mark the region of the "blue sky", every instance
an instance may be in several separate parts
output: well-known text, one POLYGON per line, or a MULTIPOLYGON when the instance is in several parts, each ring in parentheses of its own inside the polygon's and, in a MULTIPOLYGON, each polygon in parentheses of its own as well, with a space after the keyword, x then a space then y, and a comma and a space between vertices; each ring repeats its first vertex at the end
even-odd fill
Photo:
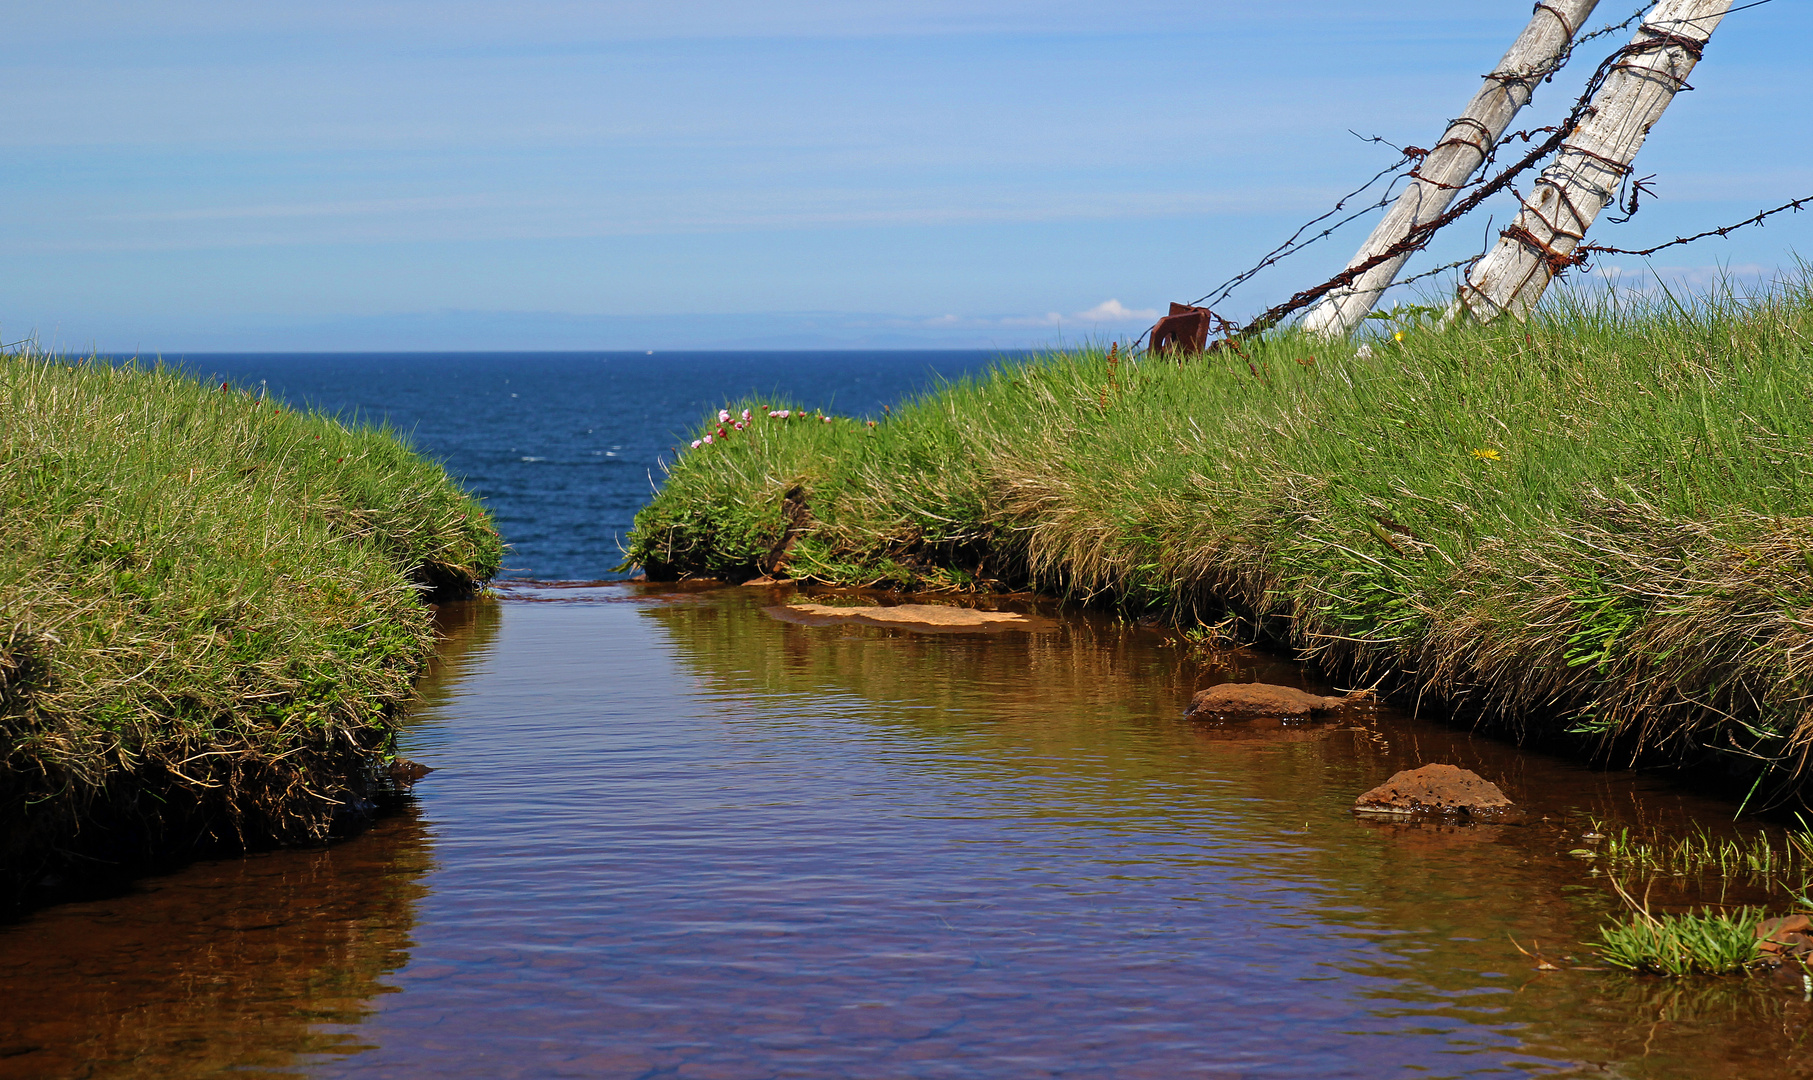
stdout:
MULTIPOLYGON (((1392 157, 1347 131, 1428 146, 1530 16, 1524 0, 1441 3, 1014 2, 1009 0, 728 3, 426 2, 62 2, 10 6, 0 135, 9 165, 0 175, 0 334, 67 348, 198 350, 900 346, 1013 347, 1136 333, 1167 300, 1195 300, 1392 157)), ((1630 225, 1596 228, 1594 239, 1637 247, 1813 193, 1805 103, 1813 13, 1799 0, 1778 0, 1730 16, 1637 162, 1660 193, 1630 225)), ((1768 275, 1813 252, 1813 212, 1657 258, 1669 276, 1768 275)), ((1262 277, 1234 297, 1229 313, 1248 314, 1336 271, 1363 237, 1363 226, 1262 277)), ((1518 123, 1544 123, 1565 107, 1600 51, 1594 46, 1518 123)), ((1447 235, 1422 265, 1479 249, 1484 218, 1447 235)), ((1637 5, 1605 0, 1592 23, 1623 20, 1637 5)))

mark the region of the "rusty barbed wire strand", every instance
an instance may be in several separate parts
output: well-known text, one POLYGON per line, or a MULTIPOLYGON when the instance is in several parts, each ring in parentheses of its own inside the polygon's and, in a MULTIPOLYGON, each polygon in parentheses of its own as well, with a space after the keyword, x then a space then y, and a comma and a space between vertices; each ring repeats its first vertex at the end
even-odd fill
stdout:
POLYGON ((1491 180, 1479 186, 1465 199, 1441 215, 1411 228, 1402 239, 1375 255, 1350 267, 1319 285, 1298 292, 1285 302, 1268 309, 1241 329, 1240 336, 1249 336, 1274 326, 1285 317, 1315 302, 1331 291, 1350 284, 1366 271, 1407 252, 1414 252, 1424 247, 1438 230, 1470 212, 1486 199, 1508 187, 1514 178, 1550 155, 1574 129, 1572 122, 1563 125, 1547 140, 1491 180))
MULTIPOLYGON (((1482 150, 1482 160, 1469 181, 1455 188, 1472 193, 1444 214, 1411 229, 1397 244, 1315 287, 1297 293, 1216 342, 1216 346, 1259 333, 1386 260, 1426 247, 1437 231, 1470 212, 1557 149, 1578 126, 1607 76, 1633 56, 1673 45, 1699 53, 1702 43, 1650 27, 1652 38, 1622 46, 1602 61, 1561 124, 1507 133, 1482 150), (1538 134, 1549 135, 1541 144, 1495 176, 1486 178, 1502 149, 1518 140, 1527 144, 1538 134)), ((1397 161, 1336 202, 1335 207, 1305 223, 1257 263, 1199 298, 1192 306, 1220 302, 1261 271, 1305 249, 1367 213, 1388 206, 1397 180, 1413 180, 1427 151, 1413 146, 1399 147, 1376 135, 1367 140, 1391 146, 1401 154, 1397 161), (1348 202, 1395 172, 1381 199, 1353 213, 1300 243, 1303 232, 1344 209, 1348 202)), ((1547 64, 1522 72, 1490 73, 1484 77, 1550 83, 1583 44, 1638 24, 1655 6, 1648 0, 1626 19, 1571 39, 1563 51, 1547 64)), ((1639 251, 1599 245, 1584 245, 1567 257, 1556 255, 1552 264, 1566 257, 1569 266, 1585 266, 1593 254, 1619 254, 1640 256, 1759 223, 1771 215, 1801 208, 1812 196, 1761 213, 1749 219, 1639 251)), ((1613 221, 1628 221, 1636 212, 1640 196, 1654 192, 1643 186, 1652 176, 1631 182, 1628 171, 1629 195, 1616 200, 1626 215, 1613 221)), ((1438 266, 1392 283, 1394 288, 1479 262, 1484 253, 1438 266)), ((1768 4, 1774 0, 1756 0, 1725 12, 1729 14, 1768 4)), ((1211 312, 1218 324, 1232 324, 1211 312)))
POLYGON ((1723 237, 1736 230, 1752 225, 1760 224, 1767 218, 1783 212, 1797 212, 1805 206, 1813 203, 1813 194, 1789 202, 1733 224, 1706 230, 1686 237, 1682 237, 1644 249, 1624 249, 1608 245, 1586 244, 1577 247, 1570 259, 1570 265, 1586 268, 1593 255, 1608 254, 1647 257, 1665 249, 1716 236, 1723 237))
POLYGON ((1469 269, 1484 257, 1484 253, 1446 263, 1420 272, 1414 275, 1394 281, 1391 287, 1395 288, 1444 273, 1451 270, 1463 268, 1469 269))
MULTIPOLYGON (((1376 255, 1350 267, 1317 286, 1300 291, 1284 302, 1269 308, 1240 329, 1238 336, 1245 337, 1260 333, 1335 290, 1350 284, 1368 269, 1408 252, 1414 252, 1427 245, 1437 231, 1468 213, 1490 197, 1509 186, 1515 178, 1559 149, 1578 127, 1590 109, 1591 102, 1613 70, 1631 57, 1691 41, 1661 30, 1652 30, 1653 37, 1624 45, 1601 61, 1566 117, 1540 145, 1490 179, 1479 181, 1468 196, 1441 215, 1409 229, 1403 238, 1376 255)), ((1757 0, 1749 8, 1772 0, 1757 0)), ((1692 42, 1697 51, 1701 43, 1692 42)))
MULTIPOLYGON (((1415 147, 1401 148, 1393 146, 1401 155, 1398 161, 1376 173, 1367 183, 1340 198, 1330 210, 1305 223, 1252 267, 1232 277, 1193 302, 1191 306, 1218 303, 1239 286, 1263 270, 1331 235, 1347 224, 1373 211, 1387 207, 1394 199, 1395 180, 1406 178, 1397 170, 1413 161, 1419 161, 1426 152, 1415 147), (1298 239, 1307 230, 1344 209, 1348 201, 1364 193, 1388 175, 1393 175, 1393 181, 1378 200, 1360 209, 1299 244, 1298 239)), ((1365 141, 1393 145, 1379 136, 1363 137, 1350 130, 1350 134, 1365 141)))
POLYGON ((1605 219, 1612 224, 1624 224, 1631 220, 1639 210, 1641 197, 1647 195, 1653 199, 1659 197, 1649 182, 1656 178, 1656 173, 1640 178, 1634 178, 1634 169, 1625 170, 1617 195, 1612 203, 1623 212, 1623 216, 1609 216, 1605 219))
MULTIPOLYGON (((1350 130, 1350 134, 1367 142, 1389 146, 1401 154, 1398 160, 1376 174, 1363 185, 1341 197, 1330 210, 1308 221, 1254 265, 1216 286, 1190 304, 1194 306, 1219 304, 1237 288, 1262 271, 1330 236, 1346 225, 1371 212, 1387 208, 1395 198, 1396 180, 1422 179, 1416 172, 1429 151, 1415 146, 1400 147, 1377 135, 1366 137, 1350 130), (1342 211, 1349 201, 1366 192, 1389 174, 1394 178, 1380 198, 1300 243, 1303 232, 1342 211), (1412 166, 1407 172, 1398 172, 1406 165, 1412 166)), ((1485 78, 1538 82, 1551 82, 1572 57, 1576 49, 1587 42, 1628 28, 1653 7, 1654 0, 1648 0, 1624 21, 1606 25, 1583 36, 1570 39, 1565 49, 1550 63, 1527 71, 1489 73, 1485 78)), ((1482 160, 1471 175, 1478 176, 1491 168, 1500 149, 1517 139, 1527 143, 1537 134, 1553 132, 1553 127, 1507 133, 1488 147, 1481 147, 1482 160)), ((1455 188, 1463 191, 1481 181, 1471 179, 1455 188)), ((1449 120, 1449 128, 1461 120, 1449 120)))

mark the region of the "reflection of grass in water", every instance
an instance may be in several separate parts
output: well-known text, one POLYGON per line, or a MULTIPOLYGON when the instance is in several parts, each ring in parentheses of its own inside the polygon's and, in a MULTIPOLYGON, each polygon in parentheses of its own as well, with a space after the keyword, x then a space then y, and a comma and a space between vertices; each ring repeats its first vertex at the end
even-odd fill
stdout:
MULTIPOLYGON (((667 628, 679 659, 704 688, 755 709, 771 703, 787 722, 834 725, 837 736, 930 739, 929 745, 964 749, 917 765, 998 779, 1008 775, 1032 781, 1050 805, 1100 797, 1117 806, 1135 789, 1171 807, 1177 798, 1198 809, 1211 799, 1229 811, 1224 791, 1190 782, 1187 795, 1177 785, 1226 757, 1180 716, 1196 686, 1199 669, 1176 649, 1155 647, 1159 640, 1125 624, 1076 617, 1039 633, 925 634, 876 627, 795 625, 762 615, 766 597, 733 590, 708 603, 679 602, 646 608, 643 614, 667 628), (1066 787, 1058 776, 1077 778, 1082 786, 1066 787)), ((1298 747, 1287 764, 1242 773, 1241 782, 1254 794, 1280 804, 1302 802, 1309 774, 1325 784, 1316 758, 1298 747)))
POLYGON ((1793 999, 1782 993, 1778 987, 1761 980, 1691 980, 1683 981, 1625 978, 1606 981, 1602 1001, 1624 1005, 1632 1015, 1669 1019, 1693 1018, 1704 1022, 1724 1024, 1757 1023, 1756 1013, 1763 1013, 1769 1018, 1761 1021, 1778 1030, 1784 1007, 1793 999))
POLYGON ((381 822, 370 834, 331 848, 197 864, 126 900, 70 905, 46 910, 0 938, 8 964, 0 979, 9 1056, 0 1056, 0 1078, 106 1076, 126 1080, 217 1075, 300 1075, 310 1057, 342 1058, 367 1047, 358 1029, 386 988, 385 977, 408 964, 423 875, 432 868, 431 837, 413 810, 381 822))
POLYGON ((435 604, 433 624, 437 643, 426 668, 416 682, 416 699, 411 706, 411 712, 443 703, 475 663, 487 654, 501 627, 501 606, 495 598, 480 596, 475 598, 435 604))
POLYGON ((1667 837, 1658 830, 1634 833, 1627 827, 1615 831, 1593 818, 1588 838, 1594 847, 1573 850, 1574 856, 1599 862, 1610 868, 1648 874, 1745 878, 1758 886, 1803 892, 1808 878, 1813 875, 1813 834, 1803 828, 1787 832, 1780 845, 1763 832, 1740 838, 1715 837, 1700 825, 1685 836, 1667 837))
POLYGON ((811 603, 825 606, 840 607, 879 607, 879 601, 873 597, 832 591, 815 591, 790 598, 789 603, 811 603))
MULTIPOLYGON (((880 704, 907 702, 933 708, 914 714, 941 726, 946 713, 980 712, 990 718, 1034 714, 1045 720, 1077 711, 1179 719, 1198 683, 1202 660, 1126 623, 1078 617, 1063 619, 1057 628, 1031 633, 925 635, 902 629, 803 626, 771 620, 758 611, 776 600, 740 589, 707 603, 679 602, 646 608, 647 616, 668 626, 688 666, 712 685, 731 692, 806 693, 847 692, 880 704)), ((1247 656, 1230 660, 1223 677, 1296 681, 1296 665, 1247 656)), ((818 604, 837 604, 838 593, 813 591, 790 599, 818 604)), ((874 603, 871 597, 844 593, 845 602, 874 603)))
MULTIPOLYGON (((1655 1075, 1641 1061, 1693 1062, 1786 1053, 1801 1021, 1782 1023, 1787 994, 1762 980, 1673 980, 1588 972, 1528 973, 1537 985, 1514 996, 1481 996, 1481 973, 1519 969, 1504 934, 1572 944, 1587 939, 1607 912, 1605 891, 1579 887, 1578 868, 1533 859, 1525 868, 1507 868, 1503 853, 1524 841, 1515 830, 1379 828, 1348 816, 1358 775, 1388 775, 1394 758, 1380 757, 1364 740, 1286 745, 1251 755, 1203 738, 1178 716, 1200 673, 1201 658, 1108 622, 1068 618, 1054 634, 932 637, 876 628, 808 627, 772 621, 759 614, 768 594, 727 589, 704 601, 680 599, 643 608, 695 684, 752 712, 769 703, 791 726, 826 719, 841 727, 798 733, 804 738, 883 736, 853 751, 885 766, 890 785, 916 775, 963 798, 941 812, 1014 822, 1008 854, 1030 841, 1022 819, 1044 816, 1085 824, 1124 881, 1155 866, 1185 882, 1222 875, 1222 864, 1284 896, 1306 881, 1316 897, 1292 949, 1332 940, 1372 942, 1362 958, 1331 954, 1325 961, 1374 985, 1367 1001, 1391 1010, 1481 1007, 1480 1022, 1512 1028, 1532 1053, 1557 1062, 1610 1061, 1615 1075, 1655 1075), (1129 864, 1128 837, 1164 841, 1129 864), (1646 1060, 1648 1026, 1667 1011, 1646 1060), (883 757, 890 744, 927 752, 883 757)), ((1202 933, 1212 935, 1219 924, 1191 887, 1191 907, 1202 933)), ((766 738, 775 728, 736 723, 725 728, 731 737, 766 738)), ((1241 679, 1287 680, 1282 667, 1240 670, 1241 679)))
MULTIPOLYGON (((1625 1018, 1605 1035, 1604 1049, 1586 1047, 1572 1039, 1580 1030, 1564 1022, 1552 1042, 1559 1054, 1573 1061, 1585 1056, 1615 1063, 1604 1074, 1631 1077, 1745 1077, 1806 1075, 1800 1056, 1808 1035, 1807 1006, 1793 980, 1785 984, 1773 978, 1661 978, 1623 975, 1592 980, 1584 998, 1572 1001, 1574 1016, 1625 1018)), ((1598 1068, 1579 1071, 1600 1076, 1598 1068)))

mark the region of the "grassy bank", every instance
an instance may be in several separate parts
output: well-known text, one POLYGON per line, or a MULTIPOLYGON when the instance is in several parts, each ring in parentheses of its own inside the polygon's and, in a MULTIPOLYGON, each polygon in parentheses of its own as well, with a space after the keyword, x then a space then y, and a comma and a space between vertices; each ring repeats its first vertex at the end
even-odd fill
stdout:
POLYGON ((794 577, 917 588, 1020 586, 1166 612, 1183 625, 1225 625, 1296 647, 1353 683, 1377 681, 1404 698, 1522 732, 1582 739, 1621 754, 1650 749, 1685 760, 1721 750, 1746 767, 1767 761, 1779 776, 1801 772, 1813 734, 1813 291, 1801 284, 1746 303, 1725 296, 1636 307, 1561 301, 1531 322, 1437 329, 1414 326, 1371 346, 1371 355, 1290 334, 1185 364, 1150 358, 1131 363, 1091 350, 1051 355, 944 387, 874 424, 768 416, 788 402, 737 402, 731 424, 708 423, 712 443, 684 451, 633 532, 630 557, 655 575, 745 577, 780 564, 794 577))
POLYGON ((208 844, 305 840, 324 836, 337 815, 371 794, 389 741, 389 721, 433 647, 425 594, 471 588, 497 571, 502 547, 488 516, 435 465, 416 456, 389 432, 357 427, 165 372, 33 356, 0 356, 0 790, 0 880, 16 894, 46 878, 208 844))

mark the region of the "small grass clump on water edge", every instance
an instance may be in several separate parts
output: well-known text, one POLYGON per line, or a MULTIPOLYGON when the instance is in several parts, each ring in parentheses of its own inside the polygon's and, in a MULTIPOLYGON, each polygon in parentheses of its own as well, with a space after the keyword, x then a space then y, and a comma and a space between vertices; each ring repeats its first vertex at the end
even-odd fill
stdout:
POLYGON ((320 413, 299 413, 226 386, 208 387, 168 370, 12 353, 0 360, 0 747, 0 885, 23 889, 70 855, 119 863, 211 838, 248 842, 320 838, 337 810, 361 798, 389 744, 389 719, 406 697, 434 642, 423 595, 472 588, 498 571, 502 545, 486 511, 388 430, 351 426, 320 413))
POLYGON ((1754 299, 1715 294, 1684 305, 1558 296, 1527 322, 1409 328, 1360 350, 1288 332, 1185 363, 1085 349, 1009 364, 938 388, 871 425, 771 420, 787 403, 749 401, 750 422, 680 456, 630 537, 629 558, 655 575, 747 577, 774 569, 827 582, 916 588, 1008 585, 1164 613, 1184 626, 1236 616, 1339 676, 1509 729, 1697 760, 1722 752, 1734 772, 1795 774, 1813 740, 1813 291, 1804 279, 1754 299))
POLYGON ((1635 906, 1627 918, 1600 928, 1601 940, 1592 946, 1606 964, 1630 971, 1676 977, 1695 975, 1722 975, 1744 973, 1765 962, 1756 932, 1762 916, 1756 909, 1744 908, 1731 913, 1715 912, 1655 915, 1642 906, 1635 906))

